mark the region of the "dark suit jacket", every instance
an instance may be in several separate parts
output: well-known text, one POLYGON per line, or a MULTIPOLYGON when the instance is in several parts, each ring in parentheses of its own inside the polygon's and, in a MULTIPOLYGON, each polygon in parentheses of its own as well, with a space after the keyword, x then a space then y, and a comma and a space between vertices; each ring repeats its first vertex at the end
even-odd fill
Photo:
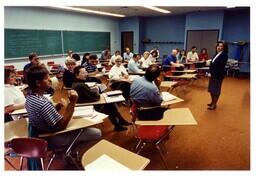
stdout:
MULTIPOLYGON (((225 66, 227 62, 228 58, 227 53, 226 55, 223 51, 214 61, 213 63, 211 60, 210 69, 211 77, 214 78, 219 79, 223 79, 225 75, 225 66)), ((213 57, 214 58, 216 55, 213 57)))
POLYGON ((90 88, 84 83, 86 81, 76 79, 75 80, 72 85, 72 88, 77 92, 78 96, 77 104, 78 103, 83 103, 92 102, 96 101, 100 99, 100 95, 98 93, 92 92, 90 88))

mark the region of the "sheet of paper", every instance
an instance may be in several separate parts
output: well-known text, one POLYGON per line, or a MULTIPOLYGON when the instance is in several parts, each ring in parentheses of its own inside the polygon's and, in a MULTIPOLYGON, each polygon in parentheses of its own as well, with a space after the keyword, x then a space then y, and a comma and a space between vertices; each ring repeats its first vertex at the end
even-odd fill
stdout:
POLYGON ((115 91, 110 91, 105 93, 109 96, 113 95, 117 95, 122 94, 122 91, 120 90, 113 90, 115 91))
POLYGON ((90 117, 93 116, 94 111, 94 107, 92 106, 84 106, 80 107, 75 107, 74 114, 73 112, 73 117, 80 116, 86 117, 90 117))
POLYGON ((115 170, 124 171, 129 171, 130 169, 117 161, 108 156, 109 155, 104 154, 89 164, 84 167, 85 170, 93 170, 91 171, 103 170, 107 171, 112 170, 117 171, 115 170))
POLYGON ((105 99, 106 102, 109 103, 120 102, 125 101, 125 97, 124 99, 123 95, 109 96, 108 97, 106 93, 104 93, 102 94, 105 99))
POLYGON ((85 83, 88 87, 92 87, 96 85, 96 82, 85 82, 85 83))
POLYGON ((175 98, 177 97, 173 95, 168 92, 162 92, 162 95, 163 101, 169 101, 177 99, 175 98))

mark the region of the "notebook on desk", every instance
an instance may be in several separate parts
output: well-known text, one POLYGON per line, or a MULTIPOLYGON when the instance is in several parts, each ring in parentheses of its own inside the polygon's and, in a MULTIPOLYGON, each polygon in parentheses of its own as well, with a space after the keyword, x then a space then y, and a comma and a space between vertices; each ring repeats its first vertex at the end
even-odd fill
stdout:
POLYGON ((108 97, 107 93, 104 93, 102 94, 106 102, 106 103, 110 103, 119 102, 125 101, 125 100, 122 94, 116 94, 109 96, 108 97))
POLYGON ((82 106, 80 107, 75 107, 74 114, 73 112, 73 117, 92 117, 94 114, 94 107, 92 106, 82 106))
POLYGON ((105 154, 102 155, 92 162, 84 167, 85 170, 97 171, 101 170, 100 171, 104 170, 107 171, 119 170, 117 171, 129 171, 130 169, 122 164, 115 160, 109 156, 105 154))
POLYGON ((120 90, 114 90, 116 91, 112 91, 106 92, 106 95, 110 97, 113 96, 117 96, 122 94, 122 91, 120 90))
POLYGON ((163 101, 171 101, 176 99, 176 96, 173 95, 168 92, 162 92, 162 95, 163 101))

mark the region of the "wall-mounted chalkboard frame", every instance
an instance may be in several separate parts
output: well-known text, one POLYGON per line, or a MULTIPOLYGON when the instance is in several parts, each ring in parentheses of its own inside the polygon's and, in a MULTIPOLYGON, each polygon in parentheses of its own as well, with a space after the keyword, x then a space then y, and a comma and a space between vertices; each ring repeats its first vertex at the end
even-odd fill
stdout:
POLYGON ((110 32, 102 32, 80 31, 73 31, 51 30, 45 30, 23 29, 11 29, 5 28, 5 51, 4 55, 6 60, 19 59, 23 59, 28 57, 31 52, 35 52, 39 54, 39 56, 47 57, 54 56, 60 56, 65 55, 68 49, 72 49, 73 51, 78 53, 87 52, 97 52, 101 51, 106 47, 110 47, 110 32))

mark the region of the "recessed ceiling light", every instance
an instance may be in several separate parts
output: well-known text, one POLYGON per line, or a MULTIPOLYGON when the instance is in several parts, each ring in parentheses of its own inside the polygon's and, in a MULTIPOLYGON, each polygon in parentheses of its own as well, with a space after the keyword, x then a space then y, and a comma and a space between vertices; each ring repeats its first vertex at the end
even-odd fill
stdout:
POLYGON ((95 14, 104 15, 118 17, 125 17, 125 15, 112 13, 99 11, 86 9, 82 8, 73 7, 65 6, 49 6, 51 7, 59 9, 69 10, 74 11, 87 13, 91 13, 95 14))
POLYGON ((156 7, 150 6, 142 6, 142 7, 150 9, 156 11, 167 14, 167 13, 171 13, 171 11, 170 11, 156 7))

